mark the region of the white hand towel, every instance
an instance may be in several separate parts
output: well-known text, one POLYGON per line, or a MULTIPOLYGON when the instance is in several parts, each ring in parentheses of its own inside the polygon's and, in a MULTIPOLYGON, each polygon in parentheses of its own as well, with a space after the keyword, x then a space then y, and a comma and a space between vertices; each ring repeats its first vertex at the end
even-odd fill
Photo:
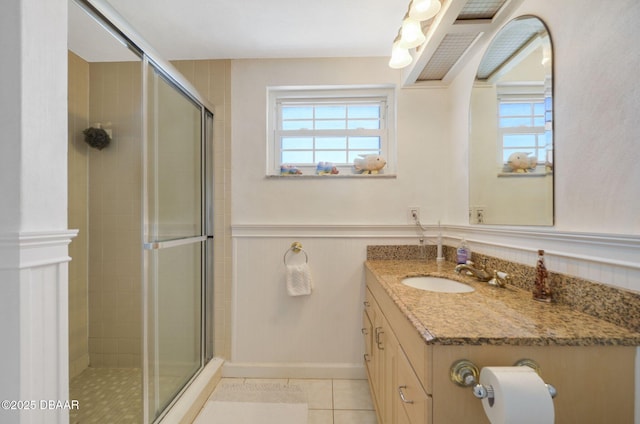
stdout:
POLYGON ((286 274, 286 281, 287 291, 290 296, 310 295, 313 288, 312 279, 310 269, 307 263, 296 265, 287 265, 286 274))

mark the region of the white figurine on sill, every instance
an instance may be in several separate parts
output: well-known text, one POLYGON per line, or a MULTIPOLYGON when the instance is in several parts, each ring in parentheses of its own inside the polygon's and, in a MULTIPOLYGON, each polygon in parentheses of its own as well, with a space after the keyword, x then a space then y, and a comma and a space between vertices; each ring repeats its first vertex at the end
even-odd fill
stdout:
POLYGON ((360 158, 354 158, 354 165, 355 171, 359 173, 374 174, 378 174, 382 168, 386 165, 386 160, 382 157, 378 155, 374 154, 368 155, 360 155, 360 158))
POLYGON ((507 166, 512 172, 519 173, 526 173, 536 166, 537 162, 536 158, 528 155, 531 153, 523 152, 515 152, 510 155, 508 159, 507 166))

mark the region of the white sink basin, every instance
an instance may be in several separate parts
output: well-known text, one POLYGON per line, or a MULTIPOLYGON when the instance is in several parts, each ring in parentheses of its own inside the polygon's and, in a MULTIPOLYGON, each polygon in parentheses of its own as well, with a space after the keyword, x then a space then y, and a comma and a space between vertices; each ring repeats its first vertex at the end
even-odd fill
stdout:
POLYGON ((474 288, 466 284, 440 277, 424 276, 420 276, 418 277, 408 277, 401 280, 402 284, 415 288, 428 291, 447 293, 460 293, 473 292, 474 288))

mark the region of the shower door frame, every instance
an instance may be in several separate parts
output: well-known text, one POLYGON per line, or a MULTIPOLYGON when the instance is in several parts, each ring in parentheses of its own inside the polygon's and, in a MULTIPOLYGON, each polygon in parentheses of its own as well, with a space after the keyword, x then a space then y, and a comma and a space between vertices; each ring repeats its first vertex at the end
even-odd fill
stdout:
MULTIPOLYGON (((143 424, 160 422, 181 395, 197 377, 204 367, 213 357, 213 236, 214 223, 213 186, 213 112, 201 102, 158 63, 143 53, 143 155, 142 185, 143 189, 143 233, 145 233, 150 221, 149 212, 148 179, 148 145, 153 142, 148 123, 150 111, 149 98, 149 72, 155 72, 161 78, 200 109, 200 182, 201 186, 200 209, 200 229, 200 235, 157 242, 148 239, 148 234, 142 234, 145 253, 143 257, 142 285, 143 349, 142 361, 143 389, 143 424), (149 325, 150 315, 153 306, 151 297, 154 272, 151 268, 149 251, 188 245, 200 244, 201 250, 200 273, 201 277, 200 290, 200 366, 172 399, 157 416, 153 417, 150 408, 150 371, 151 351, 150 340, 159 341, 158 327, 149 325)), ((160 362, 155 358, 154 363, 157 371, 160 362)), ((159 400, 159 395, 155 392, 154 397, 159 400)), ((156 344, 153 350, 158 351, 156 344)))
MULTIPOLYGON (((213 239, 214 235, 213 172, 213 107, 171 64, 160 57, 157 53, 119 14, 110 4, 102 0, 71 0, 83 9, 118 40, 141 58, 142 89, 140 94, 142 98, 142 126, 141 130, 142 150, 141 174, 143 191, 141 195, 143 203, 141 218, 142 224, 142 232, 140 236, 142 254, 142 303, 141 307, 142 337, 142 390, 143 424, 159 422, 181 395, 197 377, 209 361, 214 357, 213 308, 213 239), (148 242, 144 233, 147 226, 147 161, 146 152, 149 141, 148 126, 148 72, 151 66, 155 69, 178 90, 200 108, 201 142, 201 234, 196 238, 202 245, 201 257, 200 354, 200 366, 159 415, 150 422, 148 388, 149 378, 148 367, 149 363, 148 352, 148 318, 149 306, 147 278, 148 259, 144 248, 153 249, 159 247, 152 244, 144 245, 148 242)), ((165 247, 169 244, 174 242, 165 242, 165 247)))

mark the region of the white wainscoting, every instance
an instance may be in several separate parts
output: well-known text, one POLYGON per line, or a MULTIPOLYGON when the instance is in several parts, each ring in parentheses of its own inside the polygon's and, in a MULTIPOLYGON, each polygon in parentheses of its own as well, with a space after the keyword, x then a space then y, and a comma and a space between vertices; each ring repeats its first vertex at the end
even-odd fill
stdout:
MULTIPOLYGON (((364 276, 362 264, 366 254, 366 245, 372 242, 365 239, 298 237, 244 237, 234 239, 234 266, 232 350, 231 364, 227 365, 225 375, 234 370, 239 373, 248 373, 255 377, 346 378, 353 375, 364 377, 362 362, 363 349, 360 335, 362 306, 364 294, 364 276), (314 286, 311 296, 289 297, 286 292, 284 255, 293 241, 300 241, 308 257, 314 286)), ((288 263, 304 260, 303 254, 290 253, 288 263)))
MULTIPOLYGON (((365 286, 363 262, 366 258, 366 245, 418 244, 414 226, 304 225, 237 225, 232 228, 234 276, 232 298, 232 356, 225 366, 224 376, 271 377, 316 377, 351 378, 364 375, 362 364, 363 346, 360 334, 363 298, 365 286), (285 285, 285 267, 282 257, 293 241, 299 241, 308 255, 315 286, 312 296, 296 298, 287 296, 285 285)), ((442 226, 444 243, 454 247, 462 236, 468 240, 473 250, 520 263, 535 265, 537 249, 546 249, 549 269, 628 289, 640 290, 640 263, 634 258, 640 258, 640 237, 566 233, 542 229, 516 229, 483 227, 442 226)), ((432 225, 425 233, 433 244, 438 229, 432 225)), ((290 254, 291 262, 302 257, 290 254)))
MULTIPOLYGON (((3 335, 3 358, 9 361, 1 366, 11 367, 10 377, 0 383, 3 394, 10 393, 8 400, 33 401, 31 410, 22 408, 6 422, 35 423, 68 423, 69 410, 65 408, 55 408, 56 404, 51 405, 49 401, 65 402, 70 400, 68 393, 68 287, 68 245, 78 231, 51 231, 53 232, 22 233, 17 236, 13 250, 18 252, 19 260, 3 271, 12 277, 3 282, 2 296, 13 296, 3 303, 3 328, 7 330, 3 335)), ((2 413, 11 415, 13 411, 2 411, 2 413)))

